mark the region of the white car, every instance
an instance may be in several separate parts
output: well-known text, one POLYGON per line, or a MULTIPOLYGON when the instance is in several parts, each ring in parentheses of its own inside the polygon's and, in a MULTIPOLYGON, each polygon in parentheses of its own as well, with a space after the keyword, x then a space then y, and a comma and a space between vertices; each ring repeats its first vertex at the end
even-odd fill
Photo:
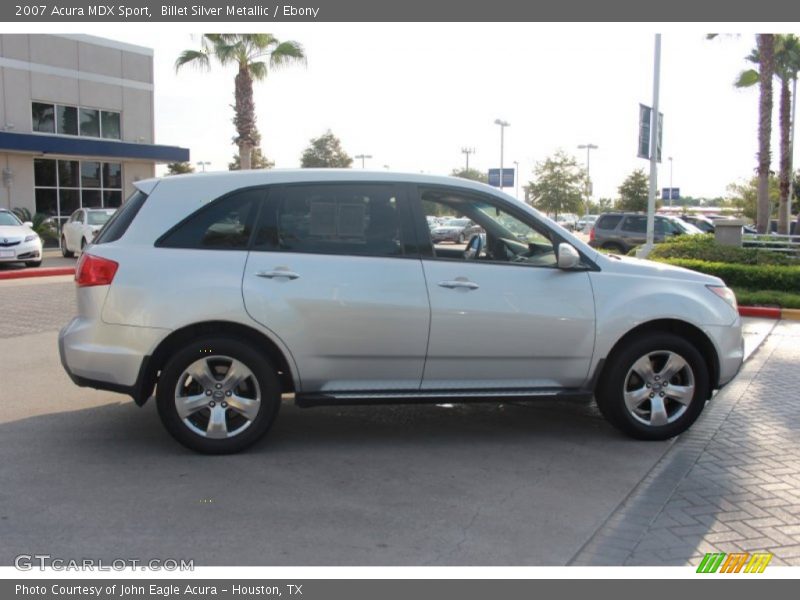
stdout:
POLYGON ((75 271, 79 313, 59 334, 60 361, 75 384, 130 394, 140 406, 155 393, 158 412, 167 430, 180 442, 200 452, 225 453, 244 449, 264 434, 275 419, 284 393, 292 393, 298 406, 407 402, 503 401, 538 398, 593 399, 611 424, 639 439, 663 440, 683 432, 699 416, 712 392, 732 379, 743 362, 743 341, 735 297, 719 278, 663 264, 601 254, 527 205, 484 184, 459 179, 356 170, 300 169, 197 174, 136 181, 136 190, 82 255, 75 271), (425 216, 461 213, 484 232, 471 237, 467 248, 436 244, 425 216))
POLYGON ((84 208, 74 212, 62 228, 61 245, 63 257, 72 257, 77 252, 83 252, 84 248, 93 241, 95 235, 111 217, 117 209, 102 209, 84 208))
POLYGON ((0 209, 0 263, 23 262, 29 267, 37 267, 41 265, 42 257, 42 242, 39 236, 32 229, 32 222, 23 223, 14 213, 5 209, 0 209))

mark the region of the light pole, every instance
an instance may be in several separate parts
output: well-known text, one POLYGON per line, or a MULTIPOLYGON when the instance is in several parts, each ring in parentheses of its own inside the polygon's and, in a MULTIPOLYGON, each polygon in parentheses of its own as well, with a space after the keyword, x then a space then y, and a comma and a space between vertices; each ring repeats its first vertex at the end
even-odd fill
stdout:
POLYGON ((519 179, 518 174, 519 166, 519 162, 515 160, 513 163, 515 166, 515 181, 516 185, 515 194, 515 198, 519 199, 519 179))
POLYGON ((650 163, 649 186, 647 218, 646 243, 637 252, 637 257, 646 258, 652 249, 654 242, 654 223, 657 171, 659 128, 659 95, 661 51, 661 34, 655 34, 653 80, 653 103, 651 113, 650 142, 650 163))
POLYGON ((503 191, 503 169, 504 147, 504 128, 510 126, 510 123, 498 118, 494 123, 500 127, 501 134, 500 139, 500 175, 499 188, 503 191))
POLYGON ((585 149, 587 157, 586 162, 587 167, 586 196, 587 197, 586 201, 585 214, 588 214, 589 210, 589 205, 591 200, 592 190, 592 185, 590 175, 590 156, 591 150, 597 149, 600 147, 591 143, 590 143, 578 145, 578 149, 585 149))
POLYGON ((362 169, 366 168, 365 167, 365 160, 368 159, 373 159, 372 155, 364 154, 359 154, 361 155, 357 155, 353 158, 358 159, 360 159, 362 163, 362 169))
POLYGON ((469 172, 469 158, 470 154, 474 154, 476 151, 474 147, 472 148, 466 147, 462 147, 461 152, 466 155, 465 156, 466 160, 466 165, 465 170, 469 172))
POLYGON ((206 171, 206 166, 210 166, 212 162, 208 161, 198 161, 196 164, 201 167, 203 173, 204 172, 206 171))
POLYGON ((670 165, 669 193, 669 206, 671 210, 673 204, 672 200, 673 200, 673 157, 668 157, 670 165))

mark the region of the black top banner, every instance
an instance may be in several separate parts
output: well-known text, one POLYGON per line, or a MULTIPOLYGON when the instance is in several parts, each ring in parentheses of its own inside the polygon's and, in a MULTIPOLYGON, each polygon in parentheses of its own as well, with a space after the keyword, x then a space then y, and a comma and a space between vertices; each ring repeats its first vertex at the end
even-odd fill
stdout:
POLYGON ((506 22, 510 21, 553 22, 775 22, 800 21, 800 3, 786 0, 762 0, 755 2, 740 0, 671 0, 656 3, 643 0, 569 0, 543 1, 497 0, 468 2, 461 0, 410 0, 383 2, 372 0, 298 0, 293 3, 277 3, 273 0, 197 0, 190 2, 163 0, 126 0, 119 2, 102 3, 83 0, 12 0, 0 6, 0 18, 7 22, 215 22, 249 22, 258 23, 283 21, 304 22, 366 22, 370 21, 423 22, 506 22))

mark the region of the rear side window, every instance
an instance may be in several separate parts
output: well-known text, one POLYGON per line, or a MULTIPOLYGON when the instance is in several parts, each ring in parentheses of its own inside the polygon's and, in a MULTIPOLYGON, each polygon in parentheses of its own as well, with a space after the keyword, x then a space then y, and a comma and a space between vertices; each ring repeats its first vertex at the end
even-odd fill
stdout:
POLYGON ((98 244, 109 243, 119 240, 124 234, 145 202, 148 196, 140 190, 136 190, 100 231, 93 243, 98 244))
POLYGON ((621 220, 623 215, 617 215, 605 214, 607 215, 602 215, 597 219, 596 224, 597 229, 615 229, 621 220))
POLYGON ((199 210, 180 223, 161 238, 156 245, 160 247, 201 249, 240 250, 247 249, 259 204, 265 194, 264 189, 248 189, 235 192, 217 200, 199 210))
POLYGON ((628 216, 625 221, 623 228, 626 231, 637 233, 641 233, 646 232, 647 228, 647 217, 643 215, 637 215, 635 216, 628 216))
POLYGON ((253 249, 305 253, 377 256, 397 256, 403 254, 400 208, 394 186, 375 184, 317 185, 288 186, 274 189, 270 192, 269 209, 262 212, 253 249))

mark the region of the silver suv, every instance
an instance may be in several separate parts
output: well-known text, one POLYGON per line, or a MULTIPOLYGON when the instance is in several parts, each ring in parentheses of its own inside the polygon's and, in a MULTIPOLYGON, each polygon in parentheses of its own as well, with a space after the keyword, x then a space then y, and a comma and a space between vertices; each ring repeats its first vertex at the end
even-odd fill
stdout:
POLYGON ((82 255, 76 274, 79 314, 58 335, 62 365, 76 384, 128 394, 141 406, 154 393, 164 427, 183 445, 204 453, 232 453, 251 445, 271 427, 285 393, 299 405, 565 398, 595 400, 611 424, 639 439, 665 439, 684 431, 698 417, 711 393, 734 377, 743 359, 740 321, 732 292, 717 277, 634 259, 601 255, 530 207, 483 184, 453 178, 344 170, 276 170, 178 176, 136 182, 137 189, 82 255), (432 243, 427 216, 468 218, 485 230, 465 247, 432 243))

